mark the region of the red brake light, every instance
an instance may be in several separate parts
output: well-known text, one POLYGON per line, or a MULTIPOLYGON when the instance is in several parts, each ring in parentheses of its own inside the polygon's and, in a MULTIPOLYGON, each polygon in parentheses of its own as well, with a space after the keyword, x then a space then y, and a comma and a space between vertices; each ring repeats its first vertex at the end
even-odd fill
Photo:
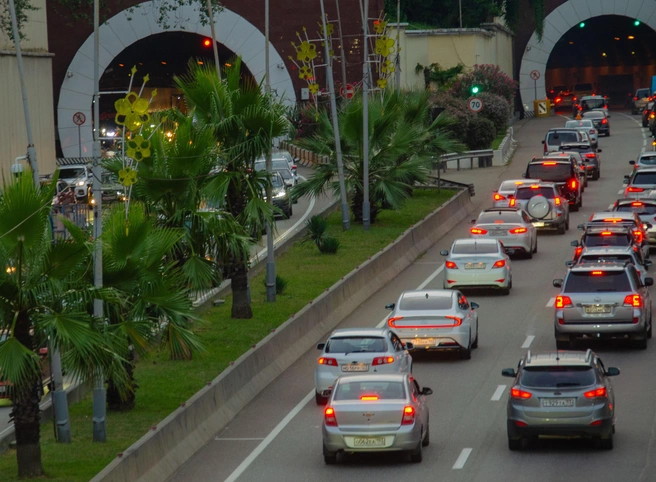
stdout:
POLYGON ((603 236, 609 236, 613 234, 612 232, 608 231, 602 231, 600 234, 603 236))
POLYGON ((556 162, 543 162, 542 165, 547 166, 551 166, 556 165, 556 162))
POLYGON ((579 257, 582 252, 583 248, 579 246, 575 248, 575 257, 579 257))
POLYGON ((334 366, 338 366, 338 362, 335 358, 321 357, 318 359, 318 363, 324 365, 334 366))
POLYGON ((450 269, 457 269, 457 266, 455 262, 451 261, 446 261, 445 266, 445 268, 450 269))
POLYGON ((454 322, 452 326, 460 326, 462 323, 462 319, 454 316, 445 316, 444 318, 453 320, 454 322))
POLYGON ((632 201, 631 206, 634 206, 639 207, 645 205, 641 202, 633 202, 632 201))
POLYGON ((394 357, 389 356, 387 357, 375 357, 372 363, 373 366, 375 366, 394 363, 395 359, 394 357))
POLYGON ((505 260, 498 260, 493 264, 493 268, 503 268, 506 264, 505 260))
POLYGON ((292 170, 296 170, 297 169, 297 165, 292 165, 292 170))
POLYGON ((511 200, 510 198, 509 205, 510 207, 514 207, 516 205, 516 201, 513 197, 511 200))
POLYGON ((596 276, 603 275, 603 271, 593 271, 592 274, 594 276, 596 276))
POLYGON ((607 122, 607 119, 603 118, 605 119, 602 119, 601 124, 607 124, 608 120, 607 122))
POLYGON ((487 234, 488 231, 484 229, 476 228, 471 228, 470 230, 471 234, 487 234))
POLYGON ((380 398, 376 395, 362 395, 360 398, 360 400, 365 401, 375 401, 379 399, 380 398))
POLYGON ((506 199, 505 196, 501 195, 497 193, 495 193, 493 197, 495 201, 505 200, 506 199))
POLYGON ((555 306, 557 308, 564 308, 569 306, 573 306, 572 302, 570 297, 566 296, 562 296, 560 295, 556 297, 555 306))
POLYGON ((607 397, 607 391, 605 387, 601 387, 584 393, 585 397, 590 399, 592 398, 596 398, 607 397))
POLYGON ((636 95, 633 100, 636 101, 638 100, 638 98, 636 95))
POLYGON ((519 234, 527 232, 527 228, 521 227, 517 228, 515 228, 508 231, 512 234, 519 234))
POLYGON ((398 317, 392 317, 388 319, 388 326, 392 327, 396 327, 395 322, 404 318, 401 316, 398 317))
POLYGON ((410 406, 405 406, 403 412, 402 425, 411 425, 414 423, 415 419, 415 415, 416 413, 414 407, 410 406))
POLYGON ((337 426, 337 423, 334 409, 331 407, 326 407, 324 411, 324 421, 326 426, 337 426))
POLYGON ((571 180, 570 184, 570 188, 572 189, 576 189, 577 187, 577 181, 575 180, 571 180))
POLYGON ((643 240, 643 234, 641 231, 637 230, 636 230, 634 231, 633 232, 634 238, 636 243, 641 244, 643 240))
POLYGON ((562 101, 562 99, 558 97, 558 98, 555 99, 555 102, 558 103, 562 101))
POLYGON ((620 218, 607 218, 603 219, 603 222, 610 223, 617 223, 622 221, 622 219, 620 218))
POLYGON ((627 192, 643 192, 644 190, 643 188, 635 187, 631 186, 627 188, 627 192))
POLYGON ((642 299, 640 295, 638 294, 634 294, 630 295, 627 295, 624 300, 624 306, 630 306, 638 308, 642 307, 642 299))
MULTIPOLYGON (((592 153, 586 153, 585 156, 587 158, 595 158, 596 156, 596 154, 592 153)), ((592 130, 591 133, 593 133, 592 130)))
POLYGON ((511 391, 511 397, 514 398, 524 399, 526 400, 531 398, 532 394, 529 392, 523 391, 517 388, 512 388, 511 391))
POLYGON ((533 189, 539 189, 540 186, 538 185, 531 185, 530 188, 533 189))

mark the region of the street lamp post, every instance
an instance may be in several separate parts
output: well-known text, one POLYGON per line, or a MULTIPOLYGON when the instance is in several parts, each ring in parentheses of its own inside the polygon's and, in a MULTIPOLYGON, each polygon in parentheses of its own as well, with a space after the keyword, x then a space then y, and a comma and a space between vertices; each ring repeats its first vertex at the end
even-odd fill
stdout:
POLYGON ((397 30, 396 47, 397 51, 396 60, 395 78, 396 82, 396 92, 400 91, 401 78, 400 61, 400 0, 397 0, 397 30))
POLYGON ((369 230, 370 226, 370 211, 369 188, 369 137, 368 114, 368 96, 370 77, 369 79, 368 58, 368 22, 369 0, 364 0, 363 25, 363 49, 364 53, 363 64, 363 197, 362 212, 363 230, 369 230))
MULTIPOLYGON (((271 221, 269 220, 266 225, 267 243, 266 284, 266 296, 268 302, 276 302, 276 269, 274 251, 273 228, 271 221)), ((271 89, 270 84, 270 56, 269 52, 270 26, 270 0, 265 0, 265 90, 270 102, 271 89)), ((267 202, 271 205, 273 204, 271 183, 272 169, 271 139, 268 140, 266 150, 266 157, 265 166, 269 179, 266 190, 267 202)))
POLYGON ((347 85, 346 63, 345 50, 343 40, 342 28, 340 11, 339 4, 339 0, 336 0, 336 9, 339 33, 340 50, 341 60, 342 82, 342 86, 344 94, 343 97, 344 102, 348 102, 347 85))
POLYGON ((221 80, 221 75, 219 59, 218 52, 218 48, 216 39, 215 28, 213 13, 212 5, 211 0, 207 0, 206 4, 210 23, 211 34, 213 46, 213 51, 215 64, 217 72, 218 79, 221 80))

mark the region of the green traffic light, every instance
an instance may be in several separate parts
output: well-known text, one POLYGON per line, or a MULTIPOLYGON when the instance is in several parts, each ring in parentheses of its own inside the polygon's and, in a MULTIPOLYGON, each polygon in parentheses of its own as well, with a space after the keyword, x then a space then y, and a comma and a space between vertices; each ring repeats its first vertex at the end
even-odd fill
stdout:
POLYGON ((581 28, 585 27, 585 22, 580 22, 579 27, 581 28))
POLYGON ((634 26, 639 26, 641 22, 639 20, 635 20, 634 22, 634 26))
POLYGON ((474 86, 471 88, 471 92, 474 94, 477 94, 479 92, 479 88, 478 86, 474 86))

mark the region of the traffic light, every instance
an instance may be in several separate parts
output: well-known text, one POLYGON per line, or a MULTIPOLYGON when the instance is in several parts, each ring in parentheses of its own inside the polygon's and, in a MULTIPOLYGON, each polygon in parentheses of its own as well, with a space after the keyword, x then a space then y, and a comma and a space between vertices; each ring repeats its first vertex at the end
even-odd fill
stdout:
POLYGON ((640 21, 636 19, 634 22, 634 26, 639 26, 641 22, 640 21))
POLYGON ((579 25, 580 29, 581 28, 585 27, 585 22, 580 22, 579 25))
POLYGON ((205 38, 202 43, 203 46, 207 48, 211 46, 212 44, 212 40, 209 38, 205 38))
POLYGON ((479 90, 479 86, 475 85, 471 87, 471 93, 474 94, 478 94, 480 89, 479 90))

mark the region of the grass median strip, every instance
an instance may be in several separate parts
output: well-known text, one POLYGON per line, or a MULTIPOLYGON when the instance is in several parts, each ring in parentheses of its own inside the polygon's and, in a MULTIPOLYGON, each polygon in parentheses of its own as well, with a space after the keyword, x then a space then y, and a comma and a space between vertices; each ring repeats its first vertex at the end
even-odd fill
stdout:
MULTIPOLYGON (((351 225, 350 231, 342 232, 340 211, 329 215, 329 234, 339 239, 341 246, 336 255, 320 254, 315 245, 297 243, 276 260, 277 273, 288 281, 284 292, 277 296, 277 303, 267 303, 262 273, 251 280, 253 318, 249 320, 231 320, 229 298, 224 305, 210 309, 201 315, 205 322, 193 328, 201 337, 206 350, 189 361, 171 361, 164 353, 155 353, 137 363, 135 374, 138 385, 136 405, 130 412, 107 412, 107 443, 95 445, 92 441, 92 406, 90 394, 70 408, 70 422, 73 442, 69 445, 57 444, 54 440, 52 423, 43 424, 41 430, 41 444, 44 465, 48 480, 67 482, 88 481, 112 460, 162 420, 260 340, 349 272, 393 241, 412 225, 416 223, 453 196, 454 192, 449 190, 418 189, 400 211, 382 211, 368 233, 359 225, 351 225)), ((2 482, 17 480, 16 453, 11 450, 0 456, 0 472, 2 482)))

